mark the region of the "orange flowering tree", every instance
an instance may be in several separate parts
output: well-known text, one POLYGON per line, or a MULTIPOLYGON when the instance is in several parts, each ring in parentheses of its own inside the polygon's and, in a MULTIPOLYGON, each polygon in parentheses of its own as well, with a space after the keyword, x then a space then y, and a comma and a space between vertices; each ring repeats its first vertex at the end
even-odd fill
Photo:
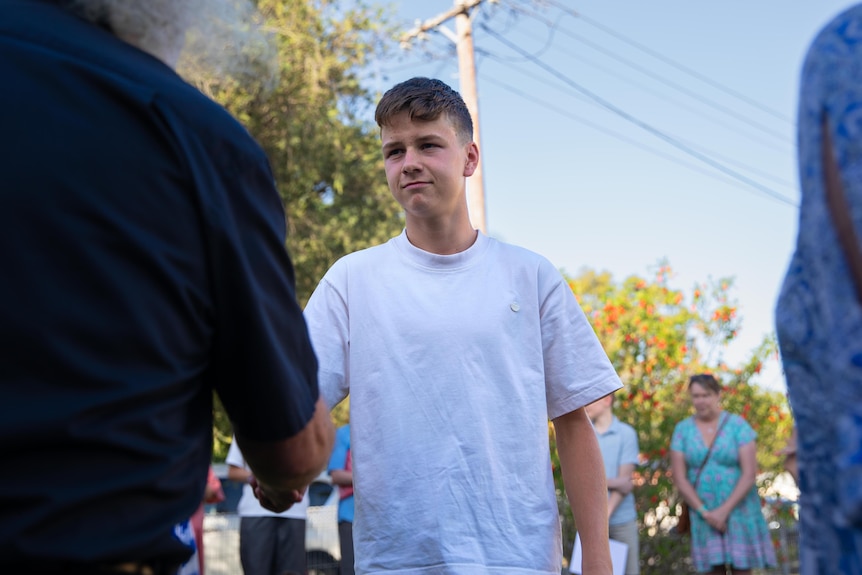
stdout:
MULTIPOLYGON (((702 372, 714 373, 724 385, 723 406, 727 411, 743 415, 758 433, 759 486, 766 487, 782 471, 780 458, 776 453, 785 443, 792 426, 785 395, 752 384, 766 359, 777 351, 773 338, 766 338, 741 365, 728 366, 722 357, 727 345, 737 336, 742 322, 731 294, 732 279, 711 280, 697 284, 688 292, 670 287, 671 267, 661 263, 650 277, 631 276, 618 283, 607 273, 588 271, 567 279, 624 385, 616 394, 614 410, 618 418, 634 427, 638 434, 641 460, 635 474, 635 492, 642 538, 667 535, 676 523, 680 500, 670 478, 669 448, 674 425, 692 413, 686 386, 690 375, 702 372)), ((574 535, 571 517, 567 516, 566 541, 570 542, 574 535)), ((559 463, 555 461, 558 492, 563 494, 559 463)), ((643 561, 661 561, 660 557, 648 557, 650 546, 644 545, 643 561)))

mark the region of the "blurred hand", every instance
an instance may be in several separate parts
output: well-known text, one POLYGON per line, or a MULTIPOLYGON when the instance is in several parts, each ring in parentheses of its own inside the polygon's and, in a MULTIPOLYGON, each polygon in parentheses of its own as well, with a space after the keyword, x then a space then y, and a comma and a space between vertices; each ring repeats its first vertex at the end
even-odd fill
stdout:
POLYGON ((724 511, 721 507, 703 512, 703 518, 709 526, 721 533, 725 533, 727 529, 727 525, 728 513, 724 511))
POLYGON ((271 490, 259 483, 256 478, 250 477, 249 482, 255 495, 262 507, 273 512, 280 513, 287 510, 296 503, 302 501, 305 490, 291 490, 286 492, 282 491, 271 490))

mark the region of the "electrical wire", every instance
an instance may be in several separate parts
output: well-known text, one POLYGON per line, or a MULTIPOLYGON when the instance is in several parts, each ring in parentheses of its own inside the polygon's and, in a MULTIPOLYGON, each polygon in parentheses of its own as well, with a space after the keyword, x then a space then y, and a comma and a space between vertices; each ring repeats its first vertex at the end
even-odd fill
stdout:
MULTIPOLYGON (((724 155, 719 152, 672 134, 670 135, 687 145, 727 164, 733 165, 767 180, 792 190, 797 190, 796 184, 785 179, 724 155)), ((556 89, 564 94, 595 106, 600 107, 597 103, 576 92, 570 90, 563 86, 552 82, 547 79, 520 68, 513 68, 517 72, 556 89)), ((488 76, 483 76, 482 79, 506 88, 508 86, 488 76)), ((565 115, 570 113, 567 111, 563 111, 559 108, 550 104, 546 106, 565 115)), ((482 50, 489 58, 496 60, 494 55, 482 50)), ((616 138, 618 133, 605 132, 616 138)), ((534 97, 521 93, 527 99, 534 97)), ((619 138, 626 142, 631 141, 626 138, 619 138)), ((542 102, 536 98, 535 101, 542 102)))
MULTIPOLYGON (((730 177, 746 184, 757 191, 777 201, 798 208, 798 203, 780 193, 734 170, 681 142, 655 127, 630 114, 581 85, 575 82, 544 62, 536 58, 530 58, 531 62, 601 106, 611 112, 644 130, 674 147, 708 165, 730 177)), ((483 31, 508 48, 523 56, 530 56, 527 52, 489 28, 486 24, 479 24, 483 31)))
MULTIPOLYGON (((751 189, 748 185, 730 177, 722 175, 693 163, 663 152, 618 132, 529 94, 509 84, 497 80, 491 76, 485 76, 482 81, 494 84, 506 90, 546 109, 554 112, 611 137, 662 158, 714 179, 746 190, 751 189)), ((748 166, 742 166, 747 170, 756 170, 748 166)))
POLYGON ((559 3, 554 0, 545 0, 548 4, 573 17, 577 18, 594 27, 681 71, 698 80, 703 82, 764 112, 795 126, 795 122, 791 119, 770 107, 765 105, 702 74, 654 50, 643 44, 631 39, 624 35, 602 24, 597 21, 559 3))
MULTIPOLYGON (((628 77, 606 69, 587 59, 579 56, 572 56, 572 58, 598 69, 604 73, 616 78, 621 81, 635 86, 645 92, 658 97, 665 102, 686 110, 701 118, 705 119, 737 134, 772 150, 783 153, 789 149, 793 149, 794 145, 786 139, 782 140, 783 148, 782 150, 774 140, 768 141, 756 135, 727 124, 715 116, 707 114, 682 101, 671 98, 628 77)), ((500 62, 509 62, 509 59, 503 58, 482 49, 482 52, 500 62)), ((578 95, 579 98, 589 101, 582 96, 578 95)))
POLYGON ((786 142, 786 136, 759 122, 727 106, 721 104, 703 96, 636 63, 578 34, 559 26, 559 22, 553 22, 535 12, 520 8, 521 13, 547 26, 554 26, 559 33, 567 36, 643 74, 676 90, 705 105, 721 112, 743 123, 748 126, 786 142))

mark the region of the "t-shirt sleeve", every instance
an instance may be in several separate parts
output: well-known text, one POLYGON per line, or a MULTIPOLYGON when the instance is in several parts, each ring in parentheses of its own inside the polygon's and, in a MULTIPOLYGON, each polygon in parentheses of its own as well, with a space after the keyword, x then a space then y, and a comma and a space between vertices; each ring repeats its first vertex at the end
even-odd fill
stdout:
POLYGON ((547 262, 548 269, 540 270, 545 282, 549 287, 540 309, 543 353, 545 358, 546 391, 549 417, 553 419, 587 405, 621 388, 622 384, 604 349, 571 290, 558 271, 547 262))
POLYGON ((235 437, 234 436, 230 445, 225 462, 229 465, 241 468, 245 468, 247 467, 243 456, 239 448, 235 437))
POLYGON ((304 315, 319 364, 318 379, 321 394, 329 407, 333 408, 349 394, 349 316, 347 303, 337 286, 343 283, 339 280, 345 272, 343 262, 337 263, 329 270, 312 294, 304 310, 304 315))

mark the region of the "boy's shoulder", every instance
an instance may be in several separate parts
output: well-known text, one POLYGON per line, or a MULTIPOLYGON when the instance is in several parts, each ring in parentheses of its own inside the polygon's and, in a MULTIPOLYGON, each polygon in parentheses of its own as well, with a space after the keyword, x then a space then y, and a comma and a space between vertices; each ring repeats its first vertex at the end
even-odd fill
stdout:
POLYGON ((513 263, 519 263, 533 267, 542 268, 546 268, 558 271, 547 257, 526 247, 493 238, 488 239, 499 252, 500 256, 513 263))
POLYGON ((391 245, 395 238, 382 243, 357 250, 346 254, 338 258, 331 268, 342 267, 351 267, 370 264, 374 264, 391 253, 391 245))

